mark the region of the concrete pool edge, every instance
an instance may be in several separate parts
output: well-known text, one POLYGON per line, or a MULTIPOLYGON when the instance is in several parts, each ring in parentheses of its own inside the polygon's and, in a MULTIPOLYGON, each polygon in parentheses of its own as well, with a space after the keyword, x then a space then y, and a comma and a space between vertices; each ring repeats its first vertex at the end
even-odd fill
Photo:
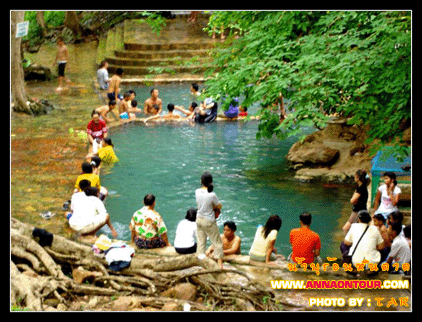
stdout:
MULTIPOLYGON (((169 123, 172 124, 176 123, 195 124, 189 120, 185 119, 186 118, 171 120, 164 120, 166 119, 154 120, 150 121, 147 123, 144 122, 146 118, 138 118, 134 119, 124 120, 115 121, 106 125, 110 129, 119 127, 129 123, 134 124, 140 124, 144 125, 153 124, 160 124, 165 123, 165 124, 169 123)), ((234 119, 219 117, 218 116, 214 122, 239 122, 258 121, 260 117, 256 116, 250 116, 249 120, 245 120, 246 118, 247 117, 243 117, 234 119)))
POLYGON ((199 75, 188 75, 184 76, 175 77, 169 76, 165 76, 143 77, 138 77, 122 78, 121 84, 140 85, 145 85, 151 83, 157 84, 162 83, 171 83, 194 82, 203 82, 211 78, 210 77, 206 77, 199 75))

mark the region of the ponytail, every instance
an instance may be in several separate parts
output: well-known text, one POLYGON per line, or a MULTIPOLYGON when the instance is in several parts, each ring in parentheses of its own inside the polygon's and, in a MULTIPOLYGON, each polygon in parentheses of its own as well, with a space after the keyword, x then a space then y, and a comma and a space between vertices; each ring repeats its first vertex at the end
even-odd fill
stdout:
POLYGON ((358 176, 359 182, 360 180, 363 184, 368 185, 370 184, 371 180, 369 176, 365 170, 357 170, 356 175, 358 176))
POLYGON ((385 176, 386 176, 390 178, 395 186, 397 186, 397 182, 396 175, 394 172, 387 171, 389 172, 386 172, 382 175, 385 176))
POLYGON ((209 193, 211 193, 212 192, 214 188, 212 184, 213 180, 212 175, 208 172, 204 172, 202 176, 201 177, 201 183, 205 188, 206 186, 209 193))

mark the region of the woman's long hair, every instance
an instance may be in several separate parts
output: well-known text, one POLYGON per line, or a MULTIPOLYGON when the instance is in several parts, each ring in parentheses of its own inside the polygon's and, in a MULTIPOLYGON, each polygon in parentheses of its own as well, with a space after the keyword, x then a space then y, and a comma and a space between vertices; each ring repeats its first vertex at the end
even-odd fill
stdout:
POLYGON ((282 222, 281 218, 277 215, 273 215, 269 217, 264 227, 263 232, 264 238, 268 238, 267 237, 273 229, 278 231, 281 228, 282 222))
POLYGON ((360 182, 361 181, 366 186, 370 184, 371 180, 369 176, 368 176, 366 171, 362 169, 363 170, 358 170, 357 169, 356 174, 360 182))

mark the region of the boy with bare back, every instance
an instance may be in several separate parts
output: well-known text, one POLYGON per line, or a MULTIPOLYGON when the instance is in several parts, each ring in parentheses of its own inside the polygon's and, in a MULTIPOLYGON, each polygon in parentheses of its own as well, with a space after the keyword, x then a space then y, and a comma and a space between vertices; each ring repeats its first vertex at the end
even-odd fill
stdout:
POLYGON ((107 124, 113 121, 113 120, 106 115, 110 113, 114 116, 112 112, 113 110, 117 105, 115 100, 110 100, 108 104, 97 108, 94 110, 99 113, 101 117, 105 122, 107 124))
POLYGON ((124 72, 122 68, 117 68, 116 72, 110 80, 109 87, 107 91, 107 96, 109 100, 116 100, 119 104, 119 101, 123 98, 120 94, 119 96, 121 79, 124 72))
POLYGON ((57 42, 58 46, 58 48, 55 60, 53 64, 53 68, 57 62, 58 66, 59 84, 58 90, 61 90, 63 81, 64 80, 68 83, 70 83, 70 79, 65 76, 65 68, 68 62, 69 56, 69 51, 62 38, 58 38, 57 42))
POLYGON ((119 115, 120 119, 124 120, 127 119, 135 119, 136 117, 137 116, 133 113, 139 113, 143 111, 135 106, 137 106, 137 101, 132 99, 133 95, 131 91, 127 91, 129 92, 124 93, 123 98, 119 105, 119 115))

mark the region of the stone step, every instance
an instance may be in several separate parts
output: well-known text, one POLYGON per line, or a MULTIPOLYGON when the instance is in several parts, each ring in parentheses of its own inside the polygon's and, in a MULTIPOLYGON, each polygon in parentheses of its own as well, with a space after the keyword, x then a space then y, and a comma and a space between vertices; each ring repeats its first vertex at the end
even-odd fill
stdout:
POLYGON ((204 73, 207 67, 203 65, 185 66, 118 66, 110 64, 108 69, 109 73, 114 73, 118 67, 123 67, 125 75, 144 75, 155 74, 168 73, 172 74, 187 73, 191 74, 204 73))
POLYGON ((151 26, 139 19, 125 20, 124 25, 124 41, 126 50, 144 51, 159 50, 173 50, 178 49, 182 50, 211 48, 220 41, 213 39, 203 30, 207 25, 209 17, 204 15, 200 15, 197 22, 192 24, 185 22, 186 16, 179 15, 180 19, 174 19, 166 20, 166 26, 164 26, 158 35, 151 26))
POLYGON ((209 63, 210 59, 207 57, 193 57, 189 59, 179 57, 169 58, 159 58, 155 57, 146 59, 138 59, 106 56, 106 59, 109 64, 121 67, 130 66, 158 66, 162 67, 173 66, 181 66, 200 65, 209 63))
POLYGON ((124 27, 123 23, 112 28, 107 32, 107 36, 100 38, 97 50, 97 56, 96 61, 98 65, 103 60, 108 56, 112 56, 115 51, 124 50, 124 45, 123 41, 124 37, 124 27))
POLYGON ((209 57, 209 49, 184 50, 176 49, 174 50, 168 50, 150 51, 144 50, 146 51, 138 51, 118 50, 113 53, 115 57, 123 58, 140 59, 156 59, 173 58, 180 57, 184 58, 199 57, 209 57))
POLYGON ((97 61, 105 59, 109 64, 109 73, 113 74, 119 66, 125 70, 125 78, 147 80, 153 78, 161 80, 174 79, 185 79, 189 80, 203 79, 205 70, 210 67, 210 49, 214 48, 221 41, 212 39, 203 31, 207 23, 208 15, 200 15, 197 22, 192 24, 184 22, 190 15, 183 12, 182 14, 177 14, 175 18, 166 21, 166 25, 158 36, 149 25, 139 20, 126 20, 108 32, 106 40, 102 39, 98 50, 97 61))
POLYGON ((105 60, 106 50, 107 37, 100 37, 97 50, 96 63, 99 64, 100 64, 101 61, 105 60))
POLYGON ((107 34, 106 55, 107 56, 111 55, 117 50, 122 50, 124 47, 124 25, 120 24, 109 30, 107 34))
POLYGON ((194 74, 184 73, 174 74, 162 73, 158 75, 134 76, 124 76, 122 79, 122 84, 141 85, 150 85, 153 83, 164 83, 185 82, 194 82, 198 83, 203 82, 207 79, 201 74, 194 74))
POLYGON ((124 49, 128 51, 150 51, 173 50, 194 50, 211 49, 215 47, 216 41, 201 41, 203 42, 197 41, 199 42, 191 42, 169 43, 150 43, 146 44, 138 43, 124 42, 124 49))

